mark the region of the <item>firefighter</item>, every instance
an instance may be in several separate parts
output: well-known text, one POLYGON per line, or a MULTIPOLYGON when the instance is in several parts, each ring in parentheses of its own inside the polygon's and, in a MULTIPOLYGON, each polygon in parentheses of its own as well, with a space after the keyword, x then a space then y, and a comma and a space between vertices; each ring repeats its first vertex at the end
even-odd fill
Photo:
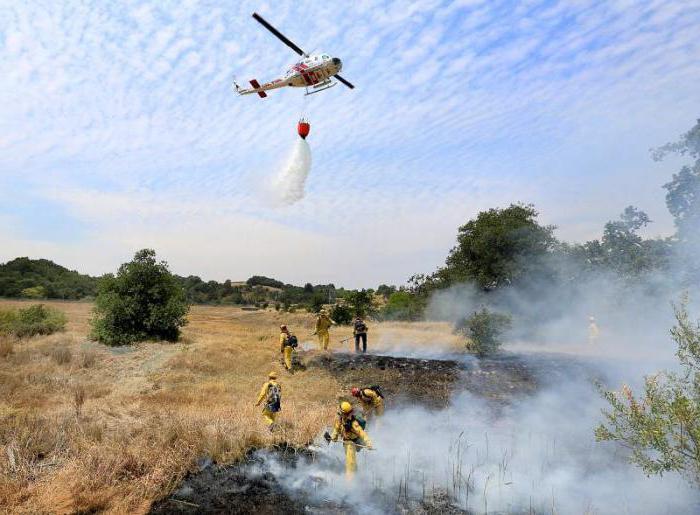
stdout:
POLYGON ((329 332, 330 327, 336 323, 332 320, 331 320, 326 311, 322 309, 317 316, 315 328, 315 333, 318 337, 319 344, 320 348, 327 351, 329 346, 330 337, 329 332))
POLYGON ((291 334, 286 325, 280 325, 280 351, 283 355, 285 369, 291 373, 293 372, 292 352, 298 346, 298 341, 295 335, 291 334))
POLYGON ((597 345, 600 333, 598 326, 594 317, 590 315, 589 319, 588 336, 588 340, 590 345, 597 345))
POLYGON ((327 432, 325 436, 328 441, 337 441, 339 437, 342 438, 345 452, 346 462, 346 477, 351 480, 357 469, 357 462, 356 455, 358 447, 372 449, 372 443, 369 437, 364 430, 365 421, 360 417, 355 415, 351 403, 344 401, 340 403, 337 419, 331 436, 327 432))
POLYGON ((355 341, 355 352, 358 353, 360 352, 360 341, 362 341, 362 352, 366 354, 367 346, 367 334, 368 328, 364 321, 357 315, 353 323, 353 333, 355 341))
POLYGON ((380 417, 384 412, 384 397, 380 387, 375 385, 363 388, 357 387, 353 387, 350 393, 360 401, 363 411, 364 417, 368 419, 373 416, 380 417))
POLYGON ((273 371, 268 374, 268 381, 264 383, 261 389, 255 406, 259 406, 265 399, 265 404, 262 412, 264 420, 271 432, 273 430, 275 421, 278 413, 281 411, 281 393, 282 387, 277 381, 277 373, 273 371))

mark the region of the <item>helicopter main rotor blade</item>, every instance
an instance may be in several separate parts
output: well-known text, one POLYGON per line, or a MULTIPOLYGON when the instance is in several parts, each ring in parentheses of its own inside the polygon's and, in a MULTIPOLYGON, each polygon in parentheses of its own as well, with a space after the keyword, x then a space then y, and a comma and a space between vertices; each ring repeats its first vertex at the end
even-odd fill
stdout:
POLYGON ((353 90, 355 86, 351 83, 342 77, 338 74, 334 75, 334 77, 349 88, 353 90))
POLYGON ((255 11, 252 15, 253 18, 266 28, 279 39, 293 50, 298 54, 306 57, 309 55, 305 52, 294 43, 285 36, 273 26, 258 14, 255 11))

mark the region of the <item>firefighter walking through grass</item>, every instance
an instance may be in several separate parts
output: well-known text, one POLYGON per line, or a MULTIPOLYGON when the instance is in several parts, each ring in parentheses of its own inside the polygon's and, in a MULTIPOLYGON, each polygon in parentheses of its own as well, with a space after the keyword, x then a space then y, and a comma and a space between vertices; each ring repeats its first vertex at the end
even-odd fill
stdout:
POLYGON ((317 316, 315 328, 315 334, 317 335, 319 343, 319 347, 324 350, 328 350, 330 338, 329 330, 332 325, 336 325, 334 321, 330 319, 325 309, 322 309, 317 316))
POLYGON ((380 417, 384 412, 384 405, 383 394, 379 386, 374 385, 367 387, 353 387, 351 390, 351 394, 359 400, 363 410, 363 414, 366 419, 373 417, 380 417))
POLYGON ((268 380, 262 387, 255 405, 258 406, 265 400, 265 404, 262 412, 264 420, 271 432, 274 428, 274 425, 277 415, 281 410, 281 385, 277 381, 277 373, 273 371, 268 374, 268 380))
POLYGON ((367 448, 372 450, 372 443, 364 428, 365 423, 363 419, 355 414, 351 404, 344 400, 340 405, 333 431, 331 435, 327 433, 324 435, 328 441, 337 441, 339 437, 342 438, 345 452, 346 464, 345 463, 346 477, 351 480, 357 470, 357 453, 358 449, 367 448))
POLYGON ((290 333, 290 332, 286 325, 281 325, 280 328, 281 331, 280 336, 280 351, 283 355, 284 364, 287 371, 292 372, 292 368, 293 364, 292 359, 292 353, 298 344, 297 337, 290 333))

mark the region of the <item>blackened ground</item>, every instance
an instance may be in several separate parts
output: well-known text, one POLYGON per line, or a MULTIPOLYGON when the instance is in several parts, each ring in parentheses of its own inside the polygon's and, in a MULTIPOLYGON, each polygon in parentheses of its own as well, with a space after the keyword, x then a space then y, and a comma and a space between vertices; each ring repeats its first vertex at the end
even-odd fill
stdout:
POLYGON ((477 359, 467 355, 444 360, 397 357, 368 354, 335 353, 314 356, 303 362, 309 369, 322 368, 331 372, 345 388, 347 392, 354 386, 380 385, 385 395, 387 407, 405 402, 417 403, 430 408, 443 408, 448 404, 453 393, 466 390, 475 395, 496 402, 506 402, 513 398, 533 394, 540 386, 568 380, 574 375, 588 375, 591 369, 587 363, 564 355, 554 354, 521 355, 505 353, 491 358, 477 359))
MULTIPOLYGON (((447 405, 453 393, 466 390, 479 397, 490 400, 495 407, 517 398, 532 394, 542 385, 566 382, 574 376, 589 376, 591 368, 587 363, 564 356, 552 354, 526 355, 504 354, 494 358, 477 360, 469 357, 441 360, 392 357, 367 354, 307 354, 299 352, 298 358, 302 365, 312 373, 314 368, 322 368, 333 373, 348 390, 353 386, 380 384, 386 397, 387 410, 403 402, 439 409, 447 405)), ((300 492, 290 496, 266 467, 266 462, 259 453, 251 452, 242 463, 225 466, 208 466, 198 473, 188 476, 174 493, 153 505, 151 513, 158 514, 181 513, 281 514, 322 513, 354 513, 353 507, 315 500, 300 492)), ((392 498, 386 500, 384 513, 456 514, 464 512, 451 505, 447 497, 434 496, 418 501, 392 498)), ((288 448, 269 450, 292 469, 300 459, 313 459, 311 451, 288 448)), ((380 492, 371 492, 381 499, 384 494, 380 492)))
MULTIPOLYGON (((267 515, 320 514, 360 514, 355 503, 324 500, 312 494, 315 485, 310 484, 307 490, 297 490, 290 496, 279 483, 276 476, 270 471, 268 457, 272 455, 275 461, 283 459, 290 474, 294 474, 294 469, 301 460, 315 460, 310 452, 293 453, 291 449, 279 449, 272 453, 268 451, 251 452, 242 463, 220 467, 213 466, 187 477, 176 491, 168 497, 154 504, 151 509, 150 514, 262 514, 267 515)), ((429 515, 458 515, 468 513, 453 506, 446 495, 436 492, 420 500, 398 498, 394 495, 389 496, 384 492, 374 489, 365 492, 374 499, 374 505, 383 513, 394 515, 414 514, 429 515)))
POLYGON ((363 386, 380 385, 389 408, 389 400, 402 402, 406 400, 419 403, 429 407, 441 408, 447 405, 456 385, 460 380, 462 364, 453 360, 435 360, 382 356, 369 354, 333 353, 314 356, 305 363, 308 368, 322 368, 330 371, 345 388, 348 393, 353 386, 363 386))
MULTIPOLYGON (((265 462, 257 451, 251 451, 242 462, 225 466, 210 465, 196 473, 188 475, 176 491, 166 498, 154 504, 151 509, 150 514, 188 514, 213 513, 242 514, 284 515, 315 512, 310 508, 321 510, 317 513, 330 513, 339 512, 337 506, 312 506, 299 496, 292 498, 285 492, 273 474, 265 468, 265 462)), ((271 450, 276 458, 283 461, 292 469, 299 458, 310 453, 303 449, 299 450, 289 447, 282 447, 271 450)))

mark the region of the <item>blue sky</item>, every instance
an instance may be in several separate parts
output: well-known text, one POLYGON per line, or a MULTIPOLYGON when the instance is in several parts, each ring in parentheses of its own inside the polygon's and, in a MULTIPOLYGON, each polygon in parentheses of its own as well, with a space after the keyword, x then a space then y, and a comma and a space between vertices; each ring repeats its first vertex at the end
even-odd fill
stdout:
POLYGON ((112 271, 141 247, 154 247, 176 272, 223 280, 266 274, 291 282, 334 283, 351 287, 404 282, 412 273, 433 271, 453 244, 457 228, 480 210, 519 201, 535 203, 543 222, 557 224, 560 238, 577 241, 598 237, 604 224, 631 203, 647 211, 653 220, 649 235, 668 234, 672 229, 660 188, 681 161, 652 162, 647 149, 675 139, 700 117, 700 4, 694 1, 531 1, 429 0, 414 2, 190 2, 13 2, 0 16, 0 262, 21 255, 47 258, 88 273, 112 271), (341 86, 306 99, 298 88, 272 92, 267 99, 234 96, 231 78, 268 80, 284 72, 297 56, 249 17, 255 9, 303 48, 342 57, 345 77, 358 86, 352 92, 341 86), (313 164, 304 201, 281 209, 267 199, 264 185, 285 160, 295 139, 295 124, 302 112, 310 119, 313 164))

